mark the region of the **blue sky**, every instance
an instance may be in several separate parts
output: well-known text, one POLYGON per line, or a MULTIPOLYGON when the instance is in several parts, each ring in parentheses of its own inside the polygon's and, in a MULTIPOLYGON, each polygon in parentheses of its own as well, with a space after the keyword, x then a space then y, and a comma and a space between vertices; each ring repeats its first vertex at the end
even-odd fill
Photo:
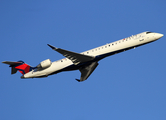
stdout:
MULTIPOLYGON (((46 78, 38 79, 28 79, 24 80, 20 79, 21 73, 10 75, 11 70, 6 64, 0 64, 1 69, 0 90, 0 119, 3 120, 62 120, 108 120, 112 119, 119 120, 166 120, 166 77, 165 73, 166 69, 166 56, 165 37, 153 43, 109 57, 99 62, 99 66, 86 81, 79 83, 74 78, 80 78, 80 71, 65 72, 50 76, 46 78)), ((165 0, 106 0, 102 1, 98 0, 65 0, 61 1, 51 0, 29 0, 25 1, 17 0, 0 1, 0 14, 1 18, 0 27, 0 61, 15 61, 22 60, 30 65, 35 66, 44 60, 49 58, 53 61, 63 58, 62 55, 50 49, 47 45, 48 43, 58 47, 76 52, 80 52, 133 35, 139 33, 146 31, 156 32, 166 34, 166 17, 165 0)))

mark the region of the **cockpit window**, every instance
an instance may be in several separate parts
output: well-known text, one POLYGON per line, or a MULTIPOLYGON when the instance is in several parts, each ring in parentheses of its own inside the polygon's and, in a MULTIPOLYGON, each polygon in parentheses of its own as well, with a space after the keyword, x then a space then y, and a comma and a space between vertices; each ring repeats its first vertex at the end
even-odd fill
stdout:
POLYGON ((146 32, 146 34, 153 33, 151 32, 146 32))

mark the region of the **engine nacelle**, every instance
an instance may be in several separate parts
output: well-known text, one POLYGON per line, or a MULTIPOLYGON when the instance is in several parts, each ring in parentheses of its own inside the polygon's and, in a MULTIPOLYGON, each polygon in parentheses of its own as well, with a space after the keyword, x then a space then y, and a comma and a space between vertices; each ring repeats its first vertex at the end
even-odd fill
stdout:
POLYGON ((38 66, 37 64, 37 68, 41 69, 45 69, 51 66, 52 63, 50 59, 49 59, 42 61, 38 66))

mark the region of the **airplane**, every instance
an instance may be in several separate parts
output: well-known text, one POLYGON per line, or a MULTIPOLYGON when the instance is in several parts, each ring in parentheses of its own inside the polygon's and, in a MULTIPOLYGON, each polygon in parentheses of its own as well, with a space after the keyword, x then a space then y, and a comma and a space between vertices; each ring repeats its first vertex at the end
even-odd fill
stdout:
POLYGON ((11 69, 11 74, 15 74, 18 70, 22 75, 21 77, 22 79, 27 78, 39 78, 46 77, 50 75, 56 74, 60 72, 67 71, 78 70, 82 73, 80 79, 75 79, 79 82, 85 81, 92 73, 98 65, 98 62, 104 58, 115 54, 129 50, 155 41, 159 39, 164 36, 163 34, 152 32, 147 31, 122 39, 96 48, 80 53, 78 53, 59 48, 57 48, 49 44, 47 44, 49 47, 63 55, 65 58, 62 59, 57 61, 51 62, 51 60, 49 59, 43 61, 35 67, 32 67, 22 61, 13 62, 11 61, 5 61, 1 62, 10 65, 11 69))

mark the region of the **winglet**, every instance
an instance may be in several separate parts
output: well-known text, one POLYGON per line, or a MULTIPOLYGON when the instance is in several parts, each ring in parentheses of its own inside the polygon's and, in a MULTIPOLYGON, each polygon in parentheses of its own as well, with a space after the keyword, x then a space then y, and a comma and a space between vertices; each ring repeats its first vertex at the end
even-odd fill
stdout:
POLYGON ((82 82, 78 79, 74 79, 77 80, 78 82, 82 82))
POLYGON ((49 44, 47 44, 48 46, 54 50, 58 49, 57 48, 53 46, 52 46, 49 44))

